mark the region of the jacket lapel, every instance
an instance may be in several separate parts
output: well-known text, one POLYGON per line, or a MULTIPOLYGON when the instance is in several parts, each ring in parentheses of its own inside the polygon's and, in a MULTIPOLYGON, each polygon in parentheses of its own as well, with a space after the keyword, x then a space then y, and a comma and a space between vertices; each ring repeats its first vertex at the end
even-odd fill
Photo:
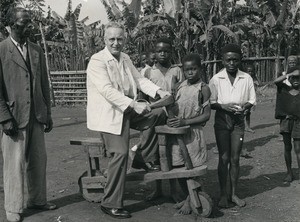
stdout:
POLYGON ((34 79, 36 75, 36 70, 38 66, 39 57, 39 53, 36 49, 36 48, 33 47, 31 42, 28 41, 28 52, 30 63, 29 65, 31 66, 31 71, 34 79))
POLYGON ((14 44, 10 38, 8 39, 9 45, 9 51, 11 54, 11 58, 14 62, 25 70, 28 71, 28 69, 26 65, 25 61, 22 56, 18 49, 14 44))

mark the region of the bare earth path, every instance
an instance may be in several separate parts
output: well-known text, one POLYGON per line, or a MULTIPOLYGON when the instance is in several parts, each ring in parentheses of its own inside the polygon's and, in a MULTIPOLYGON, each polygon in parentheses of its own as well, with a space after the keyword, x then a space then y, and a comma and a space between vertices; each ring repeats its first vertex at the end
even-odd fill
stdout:
MULTIPOLYGON (((155 202, 145 202, 144 197, 152 191, 153 184, 142 185, 132 182, 127 183, 126 199, 125 204, 127 209, 132 212, 133 218, 124 221, 147 222, 160 221, 169 222, 173 221, 206 221, 210 222, 217 221, 280 221, 295 222, 300 221, 300 186, 297 180, 290 184, 285 184, 281 181, 285 175, 285 169, 283 155, 283 145, 278 132, 278 121, 274 119, 274 101, 268 100, 258 105, 252 116, 252 124, 257 133, 253 134, 247 133, 245 137, 245 146, 253 158, 249 159, 241 159, 241 173, 239 195, 247 201, 247 206, 241 209, 237 207, 221 210, 214 206, 212 218, 204 219, 194 215, 182 216, 174 216, 176 211, 172 208, 173 205, 168 197, 162 199, 155 202)), ((69 145, 69 138, 79 136, 97 136, 97 133, 91 132, 86 129, 84 108, 79 107, 75 108, 53 108, 54 130, 46 137, 48 156, 48 198, 58 205, 59 209, 50 212, 30 211, 25 212, 24 222, 94 222, 119 221, 101 213, 98 203, 90 203, 84 200, 78 192, 77 179, 85 171, 85 157, 81 147, 69 145)), ((216 168, 218 156, 212 152, 211 148, 215 146, 215 142, 212 124, 213 116, 205 128, 209 153, 208 174, 203 177, 204 190, 212 197, 216 206, 219 193, 216 168)), ((2 171, 2 153, 0 159, 0 222, 5 221, 5 212, 3 208, 2 171)), ((293 155, 293 167, 296 174, 296 161, 293 155)), ((168 194, 168 188, 165 184, 165 193, 168 194)))

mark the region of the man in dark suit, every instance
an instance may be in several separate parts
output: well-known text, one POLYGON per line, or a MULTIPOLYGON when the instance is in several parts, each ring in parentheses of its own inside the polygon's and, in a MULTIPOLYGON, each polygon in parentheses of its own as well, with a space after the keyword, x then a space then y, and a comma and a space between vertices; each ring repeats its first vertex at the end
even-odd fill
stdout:
POLYGON ((44 136, 44 132, 50 132, 53 126, 51 115, 50 93, 45 60, 42 49, 37 45, 27 40, 29 34, 32 27, 29 14, 24 8, 15 8, 10 11, 9 17, 9 25, 11 29, 11 35, 6 39, 0 43, 0 125, 2 129, 1 136, 1 144, 4 162, 3 164, 5 203, 6 216, 8 221, 21 221, 20 215, 24 208, 23 204, 24 200, 24 176, 26 175, 28 191, 28 195, 27 208, 46 210, 51 210, 57 208, 54 204, 47 202, 46 195, 46 154, 44 136))

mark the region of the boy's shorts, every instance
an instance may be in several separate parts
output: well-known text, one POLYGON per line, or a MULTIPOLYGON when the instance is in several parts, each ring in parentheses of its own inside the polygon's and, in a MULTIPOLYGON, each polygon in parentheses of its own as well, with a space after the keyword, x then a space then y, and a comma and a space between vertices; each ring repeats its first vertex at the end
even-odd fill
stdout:
POLYGON ((280 134, 288 133, 291 134, 292 139, 293 138, 300 139, 300 119, 282 119, 280 122, 280 134))

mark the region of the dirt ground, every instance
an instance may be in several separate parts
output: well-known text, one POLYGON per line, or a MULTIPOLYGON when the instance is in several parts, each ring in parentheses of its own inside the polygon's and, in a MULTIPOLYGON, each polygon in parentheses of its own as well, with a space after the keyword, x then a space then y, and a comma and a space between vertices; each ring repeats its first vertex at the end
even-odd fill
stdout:
MULTIPOLYGON (((300 185, 297 180, 289 184, 284 184, 283 179, 285 175, 285 166, 283 156, 283 144, 280 139, 278 121, 274 119, 274 93, 271 97, 261 98, 255 112, 252 115, 252 125, 256 132, 254 134, 246 133, 244 146, 253 158, 247 159, 241 158, 241 166, 239 187, 238 192, 239 196, 247 201, 247 206, 243 208, 234 207, 227 209, 218 209, 217 205, 219 192, 216 167, 218 156, 212 152, 215 142, 213 127, 213 114, 205 129, 209 153, 208 160, 208 172, 203 178, 203 186, 206 192, 212 197, 215 206, 211 218, 202 218, 194 215, 182 216, 175 216, 176 211, 170 199, 167 195, 169 190, 166 182, 164 189, 166 196, 158 201, 152 202, 144 201, 146 195, 150 193, 153 188, 153 182, 145 185, 134 182, 128 182, 126 188, 125 207, 131 212, 133 217, 125 221, 145 222, 162 221, 206 221, 210 222, 219 221, 257 221, 262 222, 273 221, 300 222, 300 185)), ((46 136, 48 159, 47 177, 48 181, 48 198, 59 206, 58 210, 45 212, 37 211, 24 211, 24 222, 94 222, 119 221, 103 214, 100 210, 100 203, 88 203, 78 192, 77 178, 86 170, 86 162, 83 148, 79 146, 72 146, 68 143, 71 137, 95 137, 99 134, 86 130, 85 107, 75 107, 67 108, 57 107, 53 108, 54 130, 46 136)), ((0 159, 0 221, 5 221, 5 212, 3 208, 2 167, 2 159, 0 159)), ((293 153, 293 167, 296 174, 296 161, 293 153)), ((137 140, 133 138, 131 145, 137 140)))

